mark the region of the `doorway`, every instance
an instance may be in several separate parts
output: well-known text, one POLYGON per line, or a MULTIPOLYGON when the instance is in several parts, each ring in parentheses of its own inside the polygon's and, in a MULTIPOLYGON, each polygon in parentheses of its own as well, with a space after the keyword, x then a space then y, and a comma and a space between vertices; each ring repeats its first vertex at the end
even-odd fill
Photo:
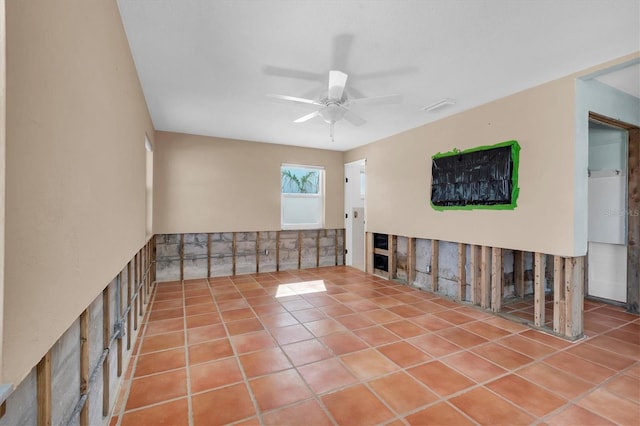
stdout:
POLYGON ((365 271, 365 204, 366 182, 366 161, 365 159, 345 164, 345 215, 346 265, 365 271))

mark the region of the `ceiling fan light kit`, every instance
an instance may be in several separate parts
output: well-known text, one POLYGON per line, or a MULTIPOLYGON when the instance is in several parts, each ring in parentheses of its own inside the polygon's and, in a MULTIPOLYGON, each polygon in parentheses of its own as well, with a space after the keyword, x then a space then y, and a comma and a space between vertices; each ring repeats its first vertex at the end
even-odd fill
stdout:
POLYGON ((267 95, 270 97, 277 99, 299 103, 315 105, 321 107, 317 110, 296 119, 293 123, 302 123, 319 116, 330 125, 330 138, 334 142, 334 127, 336 123, 344 119, 353 125, 359 126, 367 122, 364 119, 351 111, 348 107, 355 104, 366 105, 399 103, 402 99, 400 95, 393 95, 373 97, 358 98, 354 99, 349 98, 346 88, 348 77, 347 73, 337 70, 330 70, 329 74, 327 96, 319 100, 315 100, 285 95, 267 95))

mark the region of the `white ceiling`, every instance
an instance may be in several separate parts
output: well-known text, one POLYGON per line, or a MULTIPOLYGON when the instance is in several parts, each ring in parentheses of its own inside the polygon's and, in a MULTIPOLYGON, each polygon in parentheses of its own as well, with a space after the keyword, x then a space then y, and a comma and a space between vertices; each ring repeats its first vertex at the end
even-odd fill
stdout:
MULTIPOLYGON (((640 2, 636 0, 233 0, 118 0, 124 25, 155 128, 160 130, 338 150, 348 150, 598 64, 640 50, 640 2), (403 102, 397 105, 357 106, 353 110, 368 122, 358 128, 344 121, 336 123, 335 142, 330 142, 328 125, 320 117, 297 125, 293 120, 314 110, 314 105, 288 103, 267 98, 268 93, 318 98, 325 87, 329 70, 338 68, 350 75, 346 86, 352 97, 402 94, 403 102), (431 113, 421 109, 443 98, 452 98, 456 103, 431 113)), ((623 80, 638 79, 637 69, 623 80)))

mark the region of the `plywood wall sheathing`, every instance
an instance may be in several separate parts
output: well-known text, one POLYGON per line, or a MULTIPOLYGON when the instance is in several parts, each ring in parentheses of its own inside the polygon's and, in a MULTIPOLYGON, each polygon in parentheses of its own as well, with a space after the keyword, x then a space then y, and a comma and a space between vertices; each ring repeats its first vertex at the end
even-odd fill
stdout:
POLYGON ((439 266, 439 240, 432 239, 431 244, 431 266, 432 288, 432 292, 438 292, 439 266))
POLYGON ((37 420, 39 426, 51 426, 51 351, 49 350, 37 365, 36 369, 37 375, 37 420))
POLYGON ((565 323, 565 314, 564 275, 565 277, 564 270, 565 261, 563 257, 559 256, 554 256, 554 293, 553 316, 553 331, 561 335, 564 331, 563 327, 565 323))
POLYGON ((544 326, 545 322, 545 282, 546 260, 546 255, 541 253, 536 252, 534 256, 534 325, 538 327, 544 326))
POLYGON ((491 294, 490 290, 491 282, 491 248, 487 246, 481 246, 481 261, 480 274, 481 278, 480 283, 480 306, 484 309, 489 309, 491 300, 491 294))
POLYGON ((524 252, 519 250, 514 250, 514 264, 513 268, 514 278, 514 291, 516 297, 523 298, 525 294, 525 285, 524 274, 525 270, 524 257, 524 252))
POLYGON ((466 245, 463 243, 458 243, 458 300, 462 301, 466 300, 466 245))
POLYGON ((494 312, 500 312, 502 303, 503 295, 503 248, 492 247, 491 287, 491 310, 494 312))
POLYGON ((572 257, 565 259, 565 323, 564 336, 572 339, 581 337, 583 333, 583 311, 584 305, 583 301, 584 297, 583 287, 584 277, 584 257, 572 257))
MULTIPOLYGON (((81 314, 79 318, 80 326, 80 396, 88 392, 89 374, 89 315, 88 310, 85 309, 81 314)), ((89 409, 90 399, 88 395, 84 405, 81 410, 79 418, 80 426, 89 426, 89 409)))

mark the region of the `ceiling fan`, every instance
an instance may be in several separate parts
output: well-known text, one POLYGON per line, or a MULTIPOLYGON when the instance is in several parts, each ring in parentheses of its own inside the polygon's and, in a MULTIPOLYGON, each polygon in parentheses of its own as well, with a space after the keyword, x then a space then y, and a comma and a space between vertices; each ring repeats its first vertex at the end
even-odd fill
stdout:
POLYGON ((353 105, 373 105, 392 104, 401 102, 401 95, 392 95, 371 97, 351 98, 346 87, 348 75, 340 70, 329 70, 328 88, 327 92, 317 100, 284 95, 273 94, 268 96, 272 98, 304 104, 314 105, 320 107, 315 111, 305 115, 295 120, 294 123, 302 123, 317 117, 321 117, 324 121, 330 125, 330 136, 332 141, 334 141, 334 129, 335 123, 343 119, 355 126, 359 126, 367 122, 364 119, 349 109, 353 105))

